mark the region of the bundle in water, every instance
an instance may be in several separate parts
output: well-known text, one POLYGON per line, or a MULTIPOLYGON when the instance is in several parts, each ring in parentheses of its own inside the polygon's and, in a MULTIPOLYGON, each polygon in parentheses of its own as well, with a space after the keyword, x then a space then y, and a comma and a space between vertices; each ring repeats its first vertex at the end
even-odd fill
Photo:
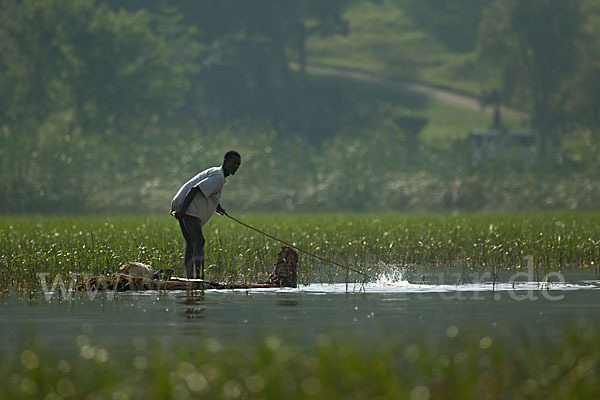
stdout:
POLYGON ((241 289, 287 287, 297 287, 298 251, 292 247, 284 246, 277 256, 274 268, 266 282, 245 283, 227 283, 213 282, 202 280, 171 277, 173 270, 160 270, 155 272, 151 266, 137 262, 129 262, 121 266, 118 272, 110 277, 90 277, 81 282, 76 286, 76 290, 142 291, 147 290, 194 290, 217 289, 241 289))
POLYGON ((297 271, 299 255, 297 250, 291 247, 286 246, 282 246, 282 250, 278 253, 273 272, 269 276, 268 281, 280 287, 297 287, 297 271))

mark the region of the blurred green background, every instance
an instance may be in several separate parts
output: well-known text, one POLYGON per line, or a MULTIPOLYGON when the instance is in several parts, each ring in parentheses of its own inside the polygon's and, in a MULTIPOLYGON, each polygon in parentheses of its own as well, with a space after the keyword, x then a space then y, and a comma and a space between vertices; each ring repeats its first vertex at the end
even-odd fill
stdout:
POLYGON ((243 155, 242 168, 226 185, 221 202, 228 211, 313 211, 597 209, 600 202, 599 158, 600 130, 600 3, 594 0, 467 0, 460 2, 445 0, 222 0, 188 1, 0 0, 0 214, 51 214, 167 212, 172 195, 187 179, 206 167, 220 165, 223 153, 233 147, 243 155), (509 145, 504 151, 482 158, 470 131, 515 130, 536 134, 535 146, 509 145))

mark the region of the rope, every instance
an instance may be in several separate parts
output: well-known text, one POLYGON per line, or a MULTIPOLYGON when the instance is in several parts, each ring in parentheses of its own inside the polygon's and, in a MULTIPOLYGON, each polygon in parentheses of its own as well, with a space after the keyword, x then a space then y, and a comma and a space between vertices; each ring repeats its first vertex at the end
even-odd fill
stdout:
POLYGON ((282 240, 264 232, 245 223, 231 216, 225 212, 224 215, 228 217, 238 223, 244 226, 257 232, 297 250, 298 251, 307 255, 318 259, 335 265, 349 270, 362 275, 368 278, 370 277, 368 274, 339 263, 322 257, 312 253, 310 253, 282 240))

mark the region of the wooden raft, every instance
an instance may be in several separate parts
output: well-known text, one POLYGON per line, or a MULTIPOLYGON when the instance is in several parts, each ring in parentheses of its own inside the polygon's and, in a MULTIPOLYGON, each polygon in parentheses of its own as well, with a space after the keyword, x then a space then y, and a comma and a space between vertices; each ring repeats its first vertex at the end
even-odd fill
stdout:
MULTIPOLYGON (((292 287, 297 287, 298 252, 294 248, 283 246, 277 257, 274 268, 267 281, 254 283, 240 282, 223 283, 197 279, 189 279, 174 277, 170 277, 166 280, 157 279, 141 274, 134 274, 123 272, 118 272, 109 277, 100 276, 87 278, 76 285, 75 289, 79 291, 97 290, 116 291, 174 290, 196 290, 219 289, 246 289, 292 287)), ((119 271, 128 271, 122 267, 119 271)))

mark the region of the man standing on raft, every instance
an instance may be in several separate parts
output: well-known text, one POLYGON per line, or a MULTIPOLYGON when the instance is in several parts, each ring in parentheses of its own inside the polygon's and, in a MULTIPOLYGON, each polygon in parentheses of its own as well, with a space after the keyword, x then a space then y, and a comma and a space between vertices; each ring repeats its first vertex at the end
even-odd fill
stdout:
POLYGON ((204 248, 205 240, 202 233, 202 227, 210 218, 215 211, 221 215, 225 215, 225 211, 219 204, 221 192, 226 177, 235 174, 241 163, 241 155, 236 151, 230 150, 225 154, 222 166, 206 169, 192 178, 181 187, 171 202, 171 213, 178 221, 186 243, 185 258, 186 275, 188 279, 194 279, 194 264, 196 272, 196 278, 204 279, 204 248))

